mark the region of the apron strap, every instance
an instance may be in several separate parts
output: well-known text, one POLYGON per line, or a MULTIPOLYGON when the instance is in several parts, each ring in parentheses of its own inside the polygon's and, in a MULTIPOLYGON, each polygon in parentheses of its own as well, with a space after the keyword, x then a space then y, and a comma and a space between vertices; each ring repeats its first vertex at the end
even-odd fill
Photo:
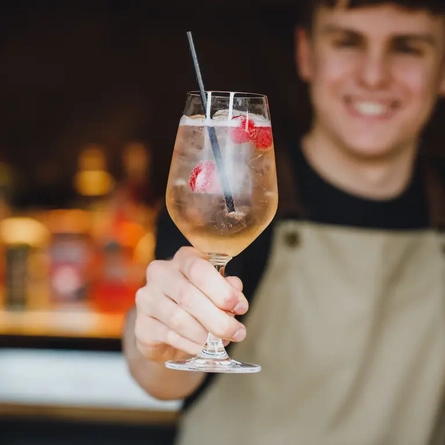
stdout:
POLYGON ((438 168, 438 163, 442 161, 440 159, 425 155, 421 155, 419 160, 420 164, 422 178, 426 195, 430 226, 440 231, 445 231, 445 179, 438 168))

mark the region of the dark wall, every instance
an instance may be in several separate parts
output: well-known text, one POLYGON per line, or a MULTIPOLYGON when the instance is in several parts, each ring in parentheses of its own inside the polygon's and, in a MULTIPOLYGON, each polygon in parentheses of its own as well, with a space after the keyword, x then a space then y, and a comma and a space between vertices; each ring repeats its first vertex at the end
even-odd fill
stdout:
MULTIPOLYGON (((263 2, 255 7, 225 6, 223 2, 188 2, 187 7, 155 6, 150 2, 79 2, 73 6, 60 2, 20 2, 0 10, 0 155, 14 165, 19 178, 21 201, 27 204, 44 202, 48 190, 62 190, 70 185, 79 151, 85 144, 93 142, 103 144, 107 151, 112 172, 120 177, 120 156, 123 145, 131 139, 140 138, 151 144, 154 150, 154 193, 162 196, 179 118, 184 104, 185 91, 197 88, 185 32, 193 31, 207 89, 260 91, 269 95, 275 135, 281 141, 296 139, 308 125, 310 114, 305 87, 296 76, 293 55, 293 27, 299 17, 298 8, 263 2)), ((441 145, 441 123, 440 112, 432 131, 435 140, 441 145)))
POLYGON ((95 7, 80 3, 73 7, 62 6, 18 7, 5 8, 0 16, 0 154, 15 166, 20 179, 22 194, 32 190, 35 197, 25 202, 41 200, 34 192, 42 185, 60 189, 67 185, 76 167, 76 158, 82 146, 93 141, 106 147, 113 173, 120 175, 120 154, 123 145, 132 138, 141 138, 152 144, 154 151, 154 182, 157 194, 162 194, 178 122, 184 104, 185 92, 197 87, 185 33, 188 29, 193 31, 207 89, 242 90, 262 92, 270 95, 271 109, 277 133, 293 133, 300 124, 294 117, 297 107, 303 100, 304 91, 295 76, 292 48, 292 26, 298 15, 294 8, 262 6, 255 9, 213 6, 203 6, 205 2, 195 2, 199 6, 186 8, 154 7, 146 4, 115 2, 93 2, 95 7))

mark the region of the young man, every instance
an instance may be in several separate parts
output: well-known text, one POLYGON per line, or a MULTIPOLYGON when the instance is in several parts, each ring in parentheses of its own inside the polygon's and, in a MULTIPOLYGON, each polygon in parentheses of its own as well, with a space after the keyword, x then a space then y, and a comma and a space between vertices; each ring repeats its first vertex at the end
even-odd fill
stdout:
POLYGON ((306 29, 297 30, 297 57, 300 74, 309 85, 314 111, 313 126, 291 153, 293 182, 279 188, 283 200, 276 220, 244 253, 230 262, 228 272, 241 278, 221 278, 199 252, 188 246, 165 214, 160 220, 156 261, 147 268, 147 285, 137 293, 136 309, 130 314, 124 339, 125 353, 133 376, 148 393, 161 399, 187 398, 179 442, 183 445, 239 443, 261 445, 292 443, 324 445, 443 445, 445 436, 445 235, 445 190, 438 163, 429 163, 419 155, 421 135, 439 97, 445 90, 445 6, 432 0, 352 1, 312 0, 311 20, 306 29), (263 365, 262 373, 248 376, 212 375, 166 370, 163 361, 198 354, 209 330, 232 342, 231 356, 263 365), (243 316, 250 303, 251 309, 240 321, 226 314, 227 310, 243 316))

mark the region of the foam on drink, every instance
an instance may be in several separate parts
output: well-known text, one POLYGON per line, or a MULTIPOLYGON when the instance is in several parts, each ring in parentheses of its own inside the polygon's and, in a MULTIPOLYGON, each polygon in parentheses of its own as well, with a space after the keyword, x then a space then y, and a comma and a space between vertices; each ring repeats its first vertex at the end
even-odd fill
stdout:
POLYGON ((233 118, 240 116, 245 116, 254 123, 255 127, 271 127, 271 121, 262 116, 257 114, 247 113, 243 111, 235 110, 232 112, 233 116, 230 120, 230 114, 229 110, 220 110, 214 114, 212 118, 208 119, 205 115, 182 116, 179 123, 180 126, 196 126, 200 127, 204 126, 221 127, 236 127, 240 126, 240 121, 233 118))

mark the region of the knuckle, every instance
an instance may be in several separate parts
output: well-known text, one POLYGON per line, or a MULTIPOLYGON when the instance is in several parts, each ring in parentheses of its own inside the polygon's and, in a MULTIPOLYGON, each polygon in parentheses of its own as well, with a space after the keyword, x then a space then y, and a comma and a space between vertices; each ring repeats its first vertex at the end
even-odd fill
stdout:
POLYGON ((243 282, 239 277, 235 276, 231 276, 226 278, 230 285, 236 289, 241 292, 243 291, 243 282))
POLYGON ((166 335, 166 342, 170 345, 174 347, 179 349, 178 346, 180 343, 180 338, 181 338, 179 334, 173 330, 169 330, 166 335))
POLYGON ((239 300, 237 293, 233 288, 229 289, 228 289, 226 294, 222 297, 222 303, 224 308, 232 309, 238 302, 239 300))
POLYGON ((165 261, 157 260, 152 260, 147 267, 146 274, 147 282, 149 282, 154 278, 158 276, 159 274, 163 269, 165 261))
POLYGON ((174 310, 173 310, 170 316, 170 325, 173 330, 177 332, 186 329, 187 319, 185 312, 181 310, 179 308, 174 310))
POLYGON ((190 306, 193 296, 191 292, 186 287, 182 287, 178 292, 177 295, 176 300, 178 304, 179 305, 186 308, 190 306))
POLYGON ((136 307, 140 308, 142 304, 146 297, 145 287, 142 287, 136 291, 135 297, 135 301, 136 307))
POLYGON ((184 264, 184 270, 185 274, 189 279, 189 280, 193 282, 198 280, 202 277, 204 272, 203 269, 203 265, 205 265, 205 260, 199 257, 194 256, 190 256, 184 264))
POLYGON ((181 261, 184 259, 185 259, 194 254, 194 249, 190 246, 182 246, 182 247, 178 249, 178 250, 174 256, 174 260, 181 261))

